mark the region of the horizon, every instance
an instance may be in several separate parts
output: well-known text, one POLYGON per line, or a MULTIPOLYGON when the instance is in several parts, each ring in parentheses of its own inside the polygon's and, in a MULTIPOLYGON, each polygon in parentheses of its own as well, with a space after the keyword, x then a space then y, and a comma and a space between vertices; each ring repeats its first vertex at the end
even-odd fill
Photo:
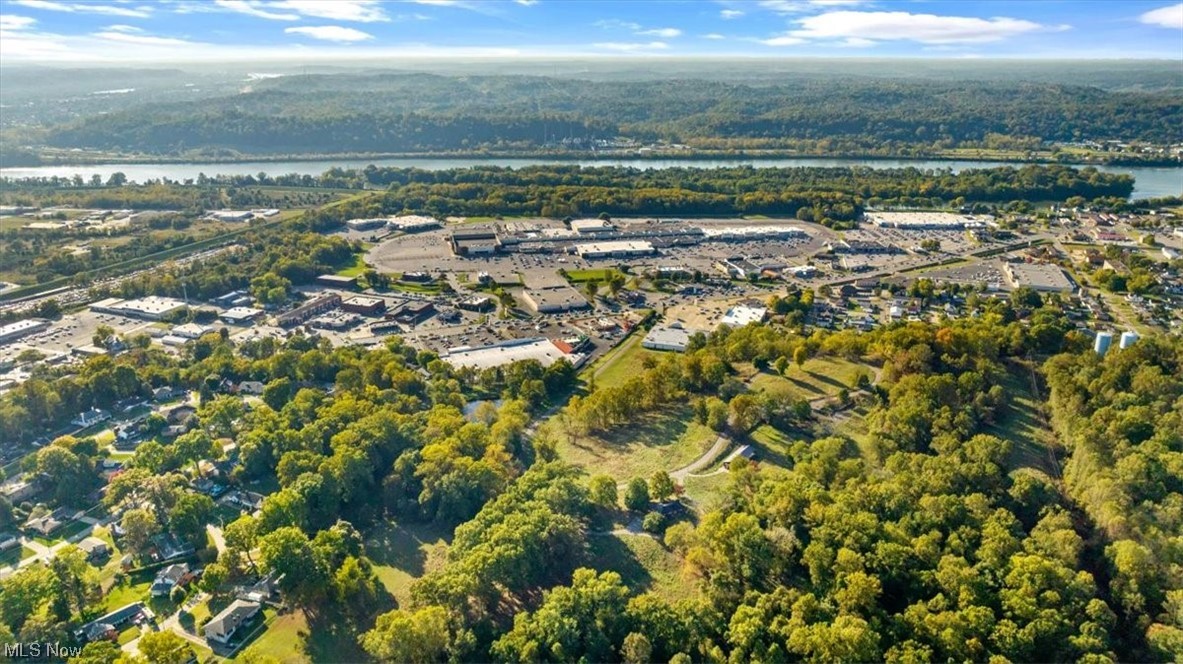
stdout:
POLYGON ((978 60, 1035 61, 1183 61, 1183 3, 1141 0, 1121 3, 1071 2, 915 2, 847 0, 790 0, 687 2, 604 2, 540 0, 409 0, 397 2, 370 0, 216 0, 210 3, 181 0, 83 2, 50 0, 0 0, 0 61, 5 66, 35 64, 96 65, 266 62, 351 63, 388 58, 418 61, 590 60, 595 61, 763 60, 924 61, 978 60))

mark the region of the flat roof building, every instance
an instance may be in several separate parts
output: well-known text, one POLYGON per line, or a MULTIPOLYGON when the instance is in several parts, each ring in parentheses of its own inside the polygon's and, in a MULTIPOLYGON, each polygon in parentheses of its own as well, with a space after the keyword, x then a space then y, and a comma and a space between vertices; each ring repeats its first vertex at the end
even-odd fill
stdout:
POLYGON ((277 324, 281 326, 297 325, 315 316, 340 306, 342 302, 341 296, 335 293, 321 295, 276 317, 277 324))
POLYGON ((406 325, 415 325, 432 317, 436 312, 434 304, 430 302, 418 301, 411 301, 404 304, 394 311, 392 315, 388 317, 406 325))
POLYGON ((384 227, 388 224, 388 219, 384 218, 358 218, 345 221, 345 226, 351 230, 358 231, 369 230, 384 227))
POLYGON ((340 275, 330 274, 321 275, 316 278, 316 283, 322 285, 341 289, 352 290, 357 287, 357 278, 340 275))
POLYGON ((394 229, 409 233, 438 228, 442 226, 440 221, 432 217, 417 215, 403 215, 405 216, 394 217, 388 221, 388 226, 394 229))
POLYGON ((457 307, 464 310, 476 312, 486 312, 491 311, 496 308, 496 302, 491 296, 483 295, 473 295, 456 303, 457 307))
POLYGON ((1060 267, 1053 264, 1039 263, 1006 263, 1003 268, 1011 286, 1015 288, 1025 286, 1037 291, 1046 292, 1070 292, 1074 289, 1074 285, 1060 267))
POLYGON ((248 325, 257 320, 264 315, 263 309, 241 306, 237 306, 226 310, 219 316, 228 323, 239 325, 248 325))
POLYGON ((529 308, 538 313, 561 313, 590 308, 588 301, 577 291, 568 285, 543 288, 528 288, 523 291, 523 299, 529 308))
POLYGON ((641 256, 654 254, 655 250, 652 243, 648 241, 612 241, 605 242, 578 244, 575 248, 579 256, 586 259, 641 256))
POLYGON ((610 221, 598 219, 577 219, 570 222, 570 227, 572 231, 581 234, 587 234, 608 233, 614 231, 615 227, 610 221))
POLYGON ((684 352, 689 344, 692 335, 691 331, 684 328, 678 323, 666 326, 660 325, 651 329, 642 341, 642 347, 654 350, 684 352))
POLYGON ((343 301, 341 307, 344 311, 366 315, 377 315, 385 311, 387 304, 385 300, 379 297, 363 296, 355 296, 343 301))
POLYGON ((475 348, 467 347, 454 348, 440 355, 440 359, 456 367, 471 367, 478 370, 526 360, 535 360, 544 366, 549 366, 561 359, 565 359, 578 368, 588 359, 586 355, 579 353, 566 354, 551 340, 542 337, 532 338, 511 340, 488 346, 475 348))
POLYGON ((93 311, 157 321, 187 306, 185 302, 171 298, 165 297, 150 296, 145 298, 126 300, 122 300, 118 298, 108 298, 92 304, 88 307, 93 311))
POLYGON ((869 211, 864 214, 864 220, 875 226, 905 230, 946 230, 981 229, 994 224, 994 218, 989 215, 970 215, 948 212, 911 211, 891 212, 869 211))
POLYGON ((14 322, 6 325, 0 326, 0 344, 4 344, 28 335, 43 331, 49 328, 51 325, 50 321, 39 319, 29 319, 14 322))
POLYGON ((768 309, 764 307, 755 307, 743 305, 738 305, 729 309, 720 321, 721 324, 734 327, 742 327, 752 323, 756 323, 763 322, 767 316, 768 309))

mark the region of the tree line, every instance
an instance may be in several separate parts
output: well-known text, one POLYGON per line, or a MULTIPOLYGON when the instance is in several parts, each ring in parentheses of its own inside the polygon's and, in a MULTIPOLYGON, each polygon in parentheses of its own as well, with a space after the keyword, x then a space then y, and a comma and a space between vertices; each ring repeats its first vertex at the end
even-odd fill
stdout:
POLYGON ((685 78, 655 81, 566 79, 531 76, 446 76, 422 74, 336 75, 288 77, 258 82, 252 92, 205 100, 199 108, 180 102, 152 104, 57 124, 45 130, 45 141, 49 146, 164 154, 198 150, 227 150, 258 154, 414 152, 524 149, 561 145, 589 148, 594 141, 623 136, 643 141, 708 142, 714 146, 799 148, 808 142, 825 152, 833 142, 855 149, 879 149, 886 143, 935 149, 979 144, 994 134, 1037 142, 1121 139, 1171 144, 1182 140, 1183 104, 1170 92, 1117 92, 1077 85, 989 81, 947 81, 843 77, 754 84, 685 78))

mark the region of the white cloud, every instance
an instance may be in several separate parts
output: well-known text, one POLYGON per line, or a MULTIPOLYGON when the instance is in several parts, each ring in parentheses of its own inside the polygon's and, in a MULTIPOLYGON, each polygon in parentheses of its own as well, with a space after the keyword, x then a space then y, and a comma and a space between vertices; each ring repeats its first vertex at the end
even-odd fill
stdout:
POLYGON ((702 38, 712 40, 723 40, 727 38, 719 33, 709 33, 702 35, 702 38))
MULTIPOLYGON (((796 21, 801 27, 774 39, 839 40, 872 38, 877 41, 902 40, 930 44, 984 43, 997 41, 1049 28, 1031 21, 1006 17, 983 18, 890 12, 835 11, 803 18, 796 21)), ((1053 29, 1064 29, 1068 26, 1058 26, 1053 29)))
POLYGON ((87 3, 66 3, 47 0, 10 0, 14 4, 34 9, 72 13, 88 13, 136 18, 145 18, 151 15, 152 8, 145 6, 133 8, 87 3))
POLYGON ((623 52, 633 52, 659 50, 667 49, 669 46, 667 43, 659 41, 652 41, 643 43, 637 42, 609 42, 592 44, 595 48, 605 50, 623 52))
POLYGON ((729 20, 741 17, 745 15, 745 11, 730 9, 724 9, 720 11, 720 17, 725 20, 729 20))
POLYGON ((215 0, 215 4, 222 9, 270 20, 295 21, 305 17, 357 22, 377 22, 390 20, 380 5, 372 0, 215 0))
POLYGON ((628 22, 615 19, 606 19, 594 22, 593 26, 605 29, 622 29, 636 31, 642 28, 640 24, 633 22, 628 22))
POLYGON ((807 43, 806 39, 784 35, 783 35, 777 37, 761 40, 759 40, 759 43, 769 46, 779 47, 784 46, 792 46, 807 43))
POLYGON ((107 31, 129 33, 142 33, 143 29, 135 26, 120 24, 106 26, 105 30, 107 31))
POLYGON ((170 38, 139 34, 130 34, 125 31, 107 31, 95 32, 92 36, 98 39, 113 42, 152 46, 191 46, 195 43, 180 39, 170 38))
POLYGON ((524 6, 531 6, 537 4, 539 0, 513 0, 516 4, 524 6))
POLYGON ((1142 23, 1161 27, 1177 29, 1183 29, 1183 3, 1164 7, 1146 12, 1140 15, 1139 19, 1142 23))
POLYGON ((641 30, 636 32, 637 35, 658 37, 663 38, 674 38, 682 35, 682 30, 675 28, 660 28, 656 29, 641 30))
POLYGON ((868 3, 868 0, 762 0, 756 4, 761 8, 783 14, 797 14, 815 11, 828 7, 845 6, 854 6, 868 3))
POLYGON ((268 11, 264 8, 266 5, 246 0, 214 0, 217 6, 230 11, 270 20, 295 21, 300 19, 299 15, 291 13, 280 13, 268 11))
POLYGON ((12 15, 0 15, 0 30, 20 30, 30 27, 37 22, 34 18, 12 15))
POLYGON ((294 11, 304 16, 334 20, 360 22, 382 22, 390 20, 383 10, 379 3, 368 0, 281 0, 272 4, 277 9, 294 11))
POLYGON ((373 35, 356 29, 340 26, 303 26, 285 28, 284 33, 299 34, 319 40, 348 43, 363 41, 373 39, 373 35))
POLYGON ((857 37, 851 37, 844 40, 837 45, 850 48, 862 48, 874 46, 878 44, 875 40, 857 37))

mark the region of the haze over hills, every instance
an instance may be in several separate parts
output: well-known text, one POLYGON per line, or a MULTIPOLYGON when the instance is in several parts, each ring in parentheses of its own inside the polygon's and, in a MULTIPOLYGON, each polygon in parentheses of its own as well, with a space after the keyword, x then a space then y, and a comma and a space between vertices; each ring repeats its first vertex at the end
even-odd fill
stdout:
POLYGON ((421 63, 422 72, 346 67, 276 65, 261 73, 239 65, 197 70, 100 69, 90 70, 8 68, 2 72, 9 108, 2 122, 6 144, 164 155, 214 153, 271 154, 400 153, 591 147, 592 142, 619 138, 687 144, 700 149, 789 149, 812 152, 891 154, 974 146, 1034 148, 1056 142, 1121 140, 1168 144, 1183 141, 1183 102, 1177 92, 1183 78, 1171 62, 1008 62, 892 61, 885 62, 693 60, 651 63, 578 61, 517 62, 507 67, 488 63, 421 63))

